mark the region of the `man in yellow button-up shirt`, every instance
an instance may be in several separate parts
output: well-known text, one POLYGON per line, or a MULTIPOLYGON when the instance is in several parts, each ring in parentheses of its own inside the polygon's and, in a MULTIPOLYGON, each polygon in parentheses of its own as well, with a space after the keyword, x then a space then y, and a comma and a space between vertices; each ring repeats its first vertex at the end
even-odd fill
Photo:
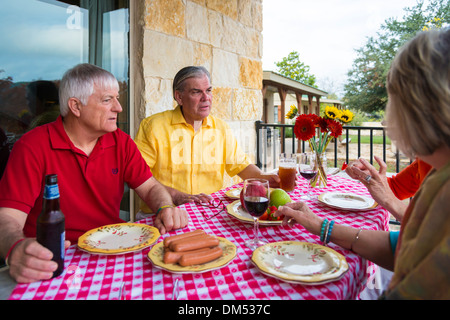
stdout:
MULTIPOLYGON (((276 187, 279 183, 279 176, 271 174, 265 174, 256 166, 250 163, 248 157, 241 149, 226 122, 211 115, 212 91, 209 72, 204 67, 187 67, 180 70, 175 77, 173 85, 173 93, 178 105, 174 110, 170 110, 150 116, 141 122, 135 141, 144 158, 150 167, 154 176, 171 191, 175 203, 180 204, 189 200, 206 201, 210 198, 208 194, 218 191, 223 187, 223 180, 225 171, 231 176, 238 175, 241 179, 254 178, 263 178, 269 180, 271 186, 276 187)), ((141 211, 148 212, 148 208, 142 206, 141 211)))

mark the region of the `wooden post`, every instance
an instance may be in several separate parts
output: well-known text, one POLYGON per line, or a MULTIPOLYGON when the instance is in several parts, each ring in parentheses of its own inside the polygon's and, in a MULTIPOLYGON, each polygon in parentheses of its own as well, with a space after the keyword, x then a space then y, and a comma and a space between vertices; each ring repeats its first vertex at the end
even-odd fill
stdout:
MULTIPOLYGON (((281 123, 284 124, 285 124, 285 103, 287 91, 286 90, 282 88, 278 88, 278 92, 280 97, 281 104, 280 102, 281 111, 280 109, 281 117, 281 123)), ((285 152, 285 148, 284 144, 285 140, 284 128, 281 129, 280 140, 280 150, 281 152, 285 152)))

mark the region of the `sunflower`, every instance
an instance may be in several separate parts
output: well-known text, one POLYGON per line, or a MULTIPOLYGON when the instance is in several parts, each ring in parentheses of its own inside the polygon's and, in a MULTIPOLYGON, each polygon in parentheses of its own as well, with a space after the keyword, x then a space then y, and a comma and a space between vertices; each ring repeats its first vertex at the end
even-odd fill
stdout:
POLYGON ((294 132, 297 138, 303 141, 307 141, 315 136, 315 127, 314 123, 309 115, 301 115, 297 117, 294 127, 294 132))
POLYGON ((352 121, 354 116, 354 114, 349 110, 342 110, 340 116, 340 120, 344 123, 348 123, 352 121))
POLYGON ((295 105, 291 105, 290 108, 289 112, 286 114, 286 118, 289 119, 293 119, 297 115, 298 111, 297 107, 295 105))
POLYGON ((337 107, 333 106, 326 106, 325 109, 325 117, 329 119, 339 119, 341 112, 337 107))

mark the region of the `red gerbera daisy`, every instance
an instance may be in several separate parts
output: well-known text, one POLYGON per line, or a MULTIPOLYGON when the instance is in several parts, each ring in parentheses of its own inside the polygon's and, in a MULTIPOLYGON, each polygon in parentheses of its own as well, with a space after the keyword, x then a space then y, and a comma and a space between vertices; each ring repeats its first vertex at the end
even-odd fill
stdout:
POLYGON ((320 127, 322 133, 327 132, 328 125, 327 120, 323 117, 317 117, 316 123, 318 127, 320 127))
POLYGON ((328 127, 330 131, 330 135, 333 137, 338 138, 342 133, 342 124, 337 121, 330 119, 325 120, 327 121, 328 127))
POLYGON ((310 118, 316 126, 316 123, 317 125, 319 119, 321 118, 315 114, 306 114, 303 116, 310 118))
POLYGON ((303 141, 307 141, 315 136, 315 127, 314 123, 309 115, 301 115, 297 117, 294 127, 294 132, 297 138, 303 141))

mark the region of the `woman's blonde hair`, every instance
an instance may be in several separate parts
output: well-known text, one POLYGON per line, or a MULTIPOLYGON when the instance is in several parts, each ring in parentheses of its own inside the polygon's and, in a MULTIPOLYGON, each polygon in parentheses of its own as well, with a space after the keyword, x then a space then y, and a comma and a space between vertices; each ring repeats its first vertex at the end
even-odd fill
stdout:
POLYGON ((399 50, 393 62, 387 77, 387 89, 389 96, 389 100, 386 114, 389 137, 396 142, 397 147, 406 155, 412 158, 416 155, 428 155, 445 144, 450 147, 450 40, 450 29, 436 30, 421 32, 399 50))

